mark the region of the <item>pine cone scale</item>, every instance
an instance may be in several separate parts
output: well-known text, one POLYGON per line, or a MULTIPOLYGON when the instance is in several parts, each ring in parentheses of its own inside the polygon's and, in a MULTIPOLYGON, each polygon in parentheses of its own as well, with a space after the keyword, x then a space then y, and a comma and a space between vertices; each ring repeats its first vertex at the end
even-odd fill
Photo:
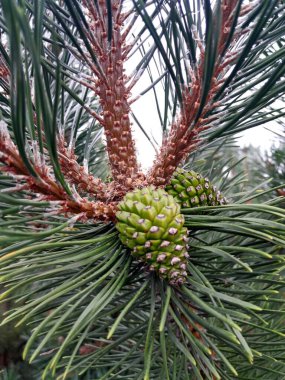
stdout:
POLYGON ((187 275, 186 268, 186 261, 188 256, 187 249, 187 231, 184 226, 184 218, 180 211, 180 207, 176 200, 163 189, 156 189, 151 186, 145 188, 136 190, 127 194, 123 200, 118 206, 117 218, 118 222, 116 226, 119 232, 122 243, 130 248, 134 257, 145 263, 149 271, 154 271, 163 279, 167 280, 170 284, 175 285, 182 284, 185 280, 187 275))
POLYGON ((215 206, 225 204, 226 200, 215 187, 211 183, 208 179, 193 171, 188 171, 181 169, 177 169, 172 178, 170 182, 166 187, 166 191, 173 196, 177 203, 181 204, 182 207, 189 208, 203 206, 215 206))

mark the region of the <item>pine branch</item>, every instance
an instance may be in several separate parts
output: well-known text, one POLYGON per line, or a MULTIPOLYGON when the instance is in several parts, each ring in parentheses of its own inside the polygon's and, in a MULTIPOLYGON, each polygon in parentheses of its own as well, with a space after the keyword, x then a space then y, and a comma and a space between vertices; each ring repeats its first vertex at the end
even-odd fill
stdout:
MULTIPOLYGON (((115 215, 116 209, 115 204, 111 202, 107 204, 99 201, 90 201, 86 198, 81 197, 74 188, 72 191, 72 196, 68 195, 61 185, 57 183, 52 173, 51 167, 47 164, 44 156, 40 155, 37 143, 33 142, 32 146, 34 159, 34 167, 37 177, 31 176, 24 164, 20 156, 17 148, 11 139, 10 135, 4 122, 0 122, 0 160, 6 165, 0 170, 12 176, 17 180, 24 181, 24 185, 17 186, 14 191, 25 190, 29 190, 31 194, 38 197, 42 200, 50 201, 55 207, 55 212, 59 214, 80 214, 80 219, 85 220, 92 219, 96 221, 101 220, 106 221, 113 220, 115 215)), ((85 187, 87 179, 83 176, 84 183, 80 182, 81 186, 85 187)), ((80 169, 77 163, 75 170, 80 169)), ((65 163, 68 158, 62 159, 65 163)), ((100 182, 94 181, 100 186, 100 182)), ((72 171, 72 164, 70 168, 72 171)))
POLYGON ((0 73, 1 79, 6 81, 7 83, 8 81, 8 79, 10 75, 10 71, 9 69, 1 57, 1 54, 0 56, 0 73))
POLYGON ((248 30, 242 30, 236 25, 236 21, 241 25, 241 18, 238 20, 236 13, 240 13, 240 17, 245 15, 252 10, 252 6, 246 5, 240 10, 239 8, 240 0, 230 1, 224 0, 221 4, 222 13, 220 26, 214 24, 212 28, 219 28, 218 37, 212 35, 210 30, 211 38, 216 38, 216 41, 206 41, 206 47, 201 43, 197 34, 196 35, 197 42, 200 50, 200 59, 196 68, 188 68, 188 74, 191 78, 190 85, 184 87, 182 94, 181 113, 175 120, 170 129, 168 136, 164 138, 160 152, 156 158, 148 176, 148 181, 158 186, 166 184, 179 164, 185 160, 191 152, 195 151, 203 141, 202 133, 206 130, 214 127, 221 117, 221 101, 215 101, 215 97, 219 92, 225 82, 234 62, 237 60, 239 51, 239 41, 242 35, 246 34, 248 30), (214 55, 215 66, 209 69, 210 54, 214 55), (211 113, 215 114, 208 116, 211 113))
POLYGON ((129 115, 130 109, 128 100, 129 96, 129 91, 127 83, 129 79, 124 73, 124 64, 129 48, 125 41, 130 29, 130 28, 123 29, 125 19, 128 15, 122 14, 122 4, 118 1, 113 1, 111 16, 108 14, 107 3, 99 0, 96 7, 93 1, 85 0, 83 2, 87 15, 86 21, 82 20, 82 32, 89 42, 93 52, 96 54, 96 64, 91 64, 91 69, 97 80, 93 86, 94 93, 99 97, 102 108, 102 123, 105 130, 110 166, 114 180, 122 185, 126 185, 126 178, 132 180, 142 176, 138 171, 138 167, 134 143, 132 139, 131 127, 129 115), (109 30, 110 24, 111 20, 111 30, 109 30), (83 22, 88 23, 83 26, 83 22))
POLYGON ((76 186, 79 193, 84 193, 90 196, 94 196, 98 200, 107 202, 108 195, 106 185, 103 181, 87 173, 85 168, 78 164, 76 156, 72 147, 67 149, 66 144, 62 136, 58 138, 58 142, 59 160, 61 167, 62 172, 69 183, 76 186))

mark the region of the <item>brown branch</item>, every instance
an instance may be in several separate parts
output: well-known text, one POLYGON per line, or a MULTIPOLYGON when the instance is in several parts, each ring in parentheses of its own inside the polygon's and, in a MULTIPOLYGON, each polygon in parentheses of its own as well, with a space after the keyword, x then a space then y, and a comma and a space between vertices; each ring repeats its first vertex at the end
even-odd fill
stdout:
MULTIPOLYGON (((153 166, 149 172, 147 178, 147 182, 159 186, 163 186, 168 183, 173 173, 180 163, 184 161, 189 154, 197 149, 202 142, 201 132, 213 127, 222 114, 219 108, 222 104, 214 101, 215 96, 223 84, 230 69, 232 62, 237 59, 236 45, 235 43, 241 35, 241 31, 237 27, 231 41, 231 43, 224 55, 223 52, 228 40, 230 31, 234 21, 234 14, 238 1, 236 0, 222 0, 222 19, 220 35, 217 51, 217 59, 206 100, 201 113, 197 121, 197 113, 200 107, 202 96, 204 64, 204 47, 197 35, 197 43, 200 53, 200 59, 196 68, 188 70, 192 81, 189 85, 184 87, 182 95, 182 103, 181 112, 171 126, 168 136, 164 138, 159 154, 157 155, 153 166), (216 115, 209 120, 209 113, 216 110, 216 115)), ((246 7, 247 12, 251 9, 246 7)))
POLYGON ((63 137, 58 139, 58 154, 62 172, 66 180, 71 184, 75 185, 78 192, 88 194, 86 195, 95 197, 97 201, 108 203, 106 204, 119 202, 127 192, 147 184, 143 175, 139 175, 134 179, 127 178, 123 184, 113 180, 107 184, 98 178, 96 178, 86 172, 85 168, 78 164, 73 149, 70 150, 65 147, 65 142, 63 137))
MULTIPOLYGON (((25 190, 29 191, 41 199, 50 201, 57 205, 57 212, 67 214, 82 214, 81 218, 101 220, 107 221, 114 220, 114 215, 116 211, 116 204, 130 190, 141 185, 142 174, 138 174, 136 178, 127 178, 122 185, 116 180, 107 185, 103 183, 100 179, 92 176, 87 173, 83 166, 79 165, 73 150, 66 149, 64 139, 60 135, 57 139, 59 162, 66 181, 71 185, 73 185, 77 188, 72 190, 74 194, 71 198, 56 181, 52 174, 52 169, 41 162, 43 158, 38 151, 38 146, 36 142, 32 144, 34 167, 38 175, 37 179, 31 176, 18 152, 17 148, 12 141, 4 123, 2 121, 0 135, 1 139, 0 146, 0 161, 5 165, 0 167, 0 170, 9 174, 15 178, 18 183, 13 189, 2 189, 1 192, 10 191, 8 192, 25 190), (96 199, 96 201, 88 201, 90 196, 96 199), (83 198, 78 194, 86 194, 83 198)), ((5 77, 9 83, 10 73, 0 56, 0 71, 5 77)), ((98 120, 104 126, 104 120, 96 112, 94 115, 92 110, 85 106, 88 112, 98 120)), ((35 114, 34 119, 35 124, 39 123, 35 114)), ((93 83, 92 90, 94 87, 95 78, 90 78, 93 83)), ((44 132, 42 129, 42 138, 44 139, 44 132)))
POLYGON ((276 190, 278 195, 278 196, 282 196, 285 197, 285 189, 278 189, 276 190))
MULTIPOLYGON (((107 203, 99 201, 90 201, 87 197, 83 198, 77 192, 73 190, 71 196, 65 191, 61 185, 57 183, 53 175, 51 167, 45 163, 43 157, 39 157, 37 152, 34 148, 34 169, 37 174, 37 177, 32 176, 28 171, 24 164, 16 146, 14 144, 4 123, 0 121, 0 160, 4 165, 0 167, 0 170, 9 174, 21 183, 24 183, 26 189, 36 196, 40 196, 40 199, 48 201, 57 206, 56 212, 67 215, 74 214, 81 214, 81 219, 85 220, 90 219, 97 221, 109 221, 114 220, 116 211, 116 202, 111 202, 107 203)), ((36 146, 34 142, 33 148, 36 146)))
MULTIPOLYGON (((221 105, 213 100, 223 83, 227 72, 232 62, 236 59, 237 53, 232 51, 233 43, 239 36, 238 32, 232 37, 232 44, 226 54, 222 55, 232 25, 234 12, 237 0, 222 0, 223 13, 222 26, 218 47, 218 57, 205 104, 198 120, 196 116, 201 103, 202 92, 201 92, 204 68, 204 45, 199 41, 197 42, 200 52, 200 61, 197 67, 189 73, 191 77, 191 85, 184 87, 181 113, 174 122, 167 137, 165 137, 160 151, 147 179, 139 170, 137 162, 134 142, 132 138, 130 118, 130 91, 140 76, 129 78, 124 74, 124 63, 131 47, 126 44, 126 39, 135 21, 136 15, 125 28, 124 23, 131 14, 122 14, 121 1, 117 0, 112 1, 112 14, 113 22, 112 39, 108 42, 108 14, 105 0, 97 0, 98 9, 92 0, 83 0, 89 25, 85 33, 93 49, 98 61, 96 65, 88 56, 87 63, 93 73, 89 83, 79 78, 74 79, 92 89, 99 98, 102 109, 100 116, 85 105, 85 109, 97 119, 104 128, 113 180, 110 184, 104 184, 101 180, 90 175, 78 164, 73 150, 66 149, 64 139, 59 137, 58 142, 59 160, 63 174, 71 187, 72 196, 68 194, 56 180, 51 166, 47 164, 45 157, 39 154, 36 141, 32 145, 34 168, 38 177, 31 176, 8 132, 0 121, 0 160, 3 164, 0 169, 15 177, 18 183, 13 191, 27 190, 36 196, 53 203, 56 207, 55 212, 59 213, 80 215, 80 219, 88 219, 108 221, 114 220, 117 203, 130 190, 152 183, 158 186, 165 186, 176 168, 201 142, 200 133, 211 127, 220 118, 217 108, 221 105), (215 108, 217 111, 216 115, 209 115, 215 108), (96 200, 90 200, 88 196, 93 196, 96 200)), ((0 59, 0 74, 9 79, 9 72, 0 59)))
POLYGON ((75 156, 73 148, 70 150, 65 147, 65 142, 63 137, 58 137, 58 148, 59 162, 61 166, 62 173, 64 174, 66 180, 68 180, 70 184, 75 184, 79 193, 83 192, 84 193, 95 196, 97 200, 106 201, 108 197, 106 190, 106 184, 102 182, 102 180, 94 177, 86 172, 85 168, 78 164, 76 154, 75 156))
POLYGON ((8 82, 10 75, 10 71, 6 64, 0 55, 0 77, 8 82))
POLYGON ((112 19, 113 23, 112 38, 110 43, 107 38, 108 24, 108 16, 106 2, 105 0, 99 0, 96 7, 93 1, 89 0, 84 0, 83 2, 88 14, 89 29, 86 34, 95 53, 97 58, 101 73, 94 76, 97 80, 94 86, 94 91, 99 97, 103 112, 102 115, 103 120, 102 124, 105 130, 107 149, 113 179, 124 186, 128 180, 130 182, 143 175, 138 172, 138 166, 134 142, 132 138, 130 118, 129 115, 130 109, 128 100, 130 95, 127 85, 128 79, 124 72, 124 67, 125 53, 128 48, 125 42, 126 36, 131 29, 129 26, 124 30, 123 22, 127 16, 122 13, 121 5, 121 1, 117 0, 112 2, 112 19))

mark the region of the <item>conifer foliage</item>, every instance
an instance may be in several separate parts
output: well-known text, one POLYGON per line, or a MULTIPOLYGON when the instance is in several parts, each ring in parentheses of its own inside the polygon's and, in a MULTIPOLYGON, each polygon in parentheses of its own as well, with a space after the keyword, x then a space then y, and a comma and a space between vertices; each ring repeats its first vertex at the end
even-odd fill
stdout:
POLYGON ((31 331, 22 356, 38 368, 42 379, 84 378, 91 373, 92 379, 174 380, 281 379, 285 372, 284 279, 285 258, 280 253, 285 244, 284 209, 279 208, 282 196, 262 204, 254 199, 261 194, 254 189, 246 192, 238 190, 243 177, 231 175, 235 162, 224 162, 220 153, 235 133, 284 117, 284 107, 274 101, 285 95, 285 0, 203 0, 161 0, 0 0, 0 275, 3 288, 0 300, 14 303, 3 322, 25 326, 31 331), (151 92, 154 96, 162 139, 159 147, 133 112, 133 105, 151 92), (148 171, 143 171, 137 157, 133 128, 141 128, 148 142, 157 148, 154 163, 148 171), (138 93, 138 85, 148 77, 150 85, 138 93))

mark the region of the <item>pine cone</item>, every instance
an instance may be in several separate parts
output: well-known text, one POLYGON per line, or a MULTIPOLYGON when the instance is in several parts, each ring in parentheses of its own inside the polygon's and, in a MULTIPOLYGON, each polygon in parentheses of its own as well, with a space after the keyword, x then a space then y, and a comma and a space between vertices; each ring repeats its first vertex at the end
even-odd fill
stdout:
POLYGON ((187 230, 184 226, 184 217, 180 213, 180 205, 175 202, 174 198, 162 189, 156 189, 152 186, 127 193, 123 200, 118 205, 119 210, 116 215, 118 222, 116 226, 120 234, 120 238, 123 244, 132 249, 132 255, 141 261, 147 264, 149 271, 155 271, 162 278, 168 280, 170 284, 175 285, 182 284, 187 276, 186 267, 186 263, 189 256, 187 252, 187 230))
POLYGON ((208 179, 193 171, 187 171, 183 169, 177 169, 172 178, 169 185, 166 186, 166 191, 173 196, 175 200, 179 203, 185 208, 189 208, 203 206, 215 206, 225 204, 226 200, 217 189, 208 179))

